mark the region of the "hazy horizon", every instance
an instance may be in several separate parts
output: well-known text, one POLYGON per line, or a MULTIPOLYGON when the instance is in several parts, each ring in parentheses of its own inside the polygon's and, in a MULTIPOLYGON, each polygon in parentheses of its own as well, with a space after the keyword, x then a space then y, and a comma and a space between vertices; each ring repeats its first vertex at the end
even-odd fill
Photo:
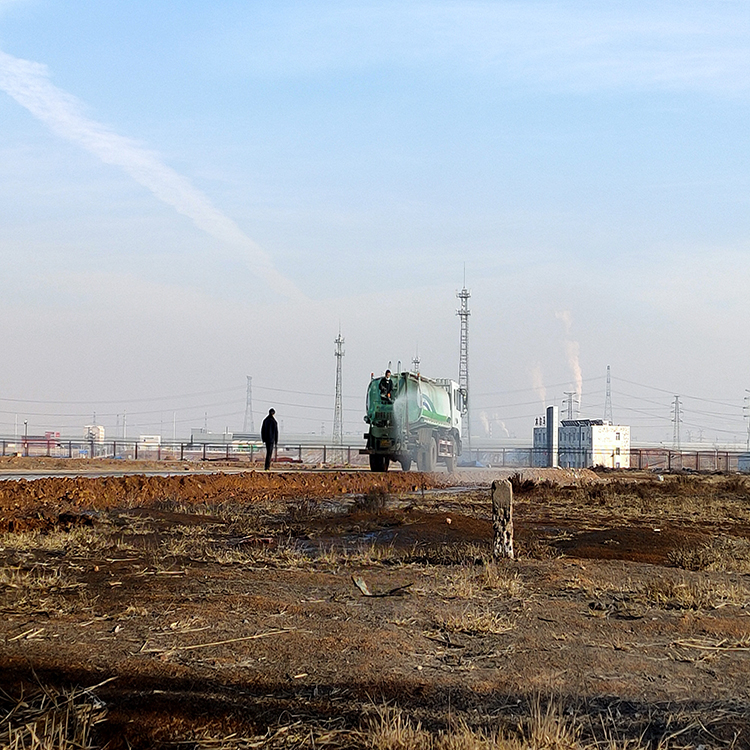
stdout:
POLYGON ((443 2, 301 3, 99 3, 77 0, 0 0, 0 304, 3 369, 0 378, 0 436, 10 436, 26 420, 30 434, 82 430, 94 417, 113 435, 127 412, 128 434, 188 435, 191 428, 242 430, 247 375, 252 376, 255 426, 272 405, 287 433, 332 433, 336 337, 344 336, 344 433, 362 437, 365 390, 370 374, 419 356, 423 375, 458 378, 458 288, 469 287, 472 418, 475 435, 531 440, 534 417, 573 391, 583 418, 603 417, 606 368, 611 365, 613 419, 632 426, 633 441, 671 444, 673 398, 682 400, 681 442, 744 445, 748 434, 750 278, 750 178, 747 173, 750 76, 750 10, 745 3, 443 2))

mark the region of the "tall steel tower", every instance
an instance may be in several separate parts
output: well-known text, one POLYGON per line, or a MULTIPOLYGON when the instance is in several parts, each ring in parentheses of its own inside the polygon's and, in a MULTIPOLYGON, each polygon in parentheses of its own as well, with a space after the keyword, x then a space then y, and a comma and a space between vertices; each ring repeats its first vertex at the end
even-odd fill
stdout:
POLYGON ((412 361, 413 369, 414 372, 418 374, 420 371, 420 365, 421 363, 418 352, 418 348, 412 361))
POLYGON ((579 406, 579 402, 576 397, 577 393, 575 391, 571 392, 564 392, 566 399, 563 400, 563 406, 567 408, 567 419, 572 421, 575 417, 575 412, 577 409, 575 408, 579 406))
POLYGON ((673 405, 673 413, 672 420, 674 425, 673 430, 673 446, 674 450, 679 451, 681 450, 680 428, 681 418, 681 403, 678 395, 675 395, 673 405))
POLYGON ((604 420, 613 423, 611 395, 610 369, 610 365, 607 365, 606 384, 606 391, 604 413, 604 420))
POLYGON ((252 376, 247 376, 246 406, 244 418, 243 431, 245 434, 250 433, 255 433, 255 429, 254 422, 252 404, 252 376))
POLYGON ((469 314, 468 301, 471 295, 466 288, 464 276, 464 288, 456 294, 462 305, 456 314, 460 317, 460 347, 459 370, 459 386, 463 389, 467 406, 462 425, 469 454, 471 454, 471 438, 469 384, 469 314))
POLYGON ((335 358, 336 356, 336 373, 335 402, 333 428, 333 443, 339 445, 343 444, 343 418, 342 395, 342 361, 344 354, 343 346, 344 340, 339 329, 338 335, 334 342, 336 345, 335 358))

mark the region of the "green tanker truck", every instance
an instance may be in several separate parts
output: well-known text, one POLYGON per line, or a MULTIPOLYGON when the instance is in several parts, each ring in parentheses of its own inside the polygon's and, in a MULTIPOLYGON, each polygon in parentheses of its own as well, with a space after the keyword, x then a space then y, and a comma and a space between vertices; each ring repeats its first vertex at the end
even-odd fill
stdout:
POLYGON ((433 472, 439 462, 445 464, 450 473, 454 470, 457 457, 462 453, 461 418, 466 409, 465 394, 456 382, 448 379, 431 379, 423 377, 418 373, 402 372, 394 375, 390 384, 384 378, 372 377, 367 392, 365 421, 370 429, 364 436, 368 444, 359 453, 369 454, 370 470, 375 471, 387 471, 391 461, 398 461, 406 472, 415 461, 419 471, 433 472))

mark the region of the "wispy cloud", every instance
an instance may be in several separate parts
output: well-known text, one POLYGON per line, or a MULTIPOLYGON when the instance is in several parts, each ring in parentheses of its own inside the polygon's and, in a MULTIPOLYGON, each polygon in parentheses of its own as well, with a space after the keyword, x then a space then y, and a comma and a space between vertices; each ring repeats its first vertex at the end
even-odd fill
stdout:
POLYGON ((267 11, 259 25, 255 14, 211 42, 211 50, 232 58, 233 67, 245 60, 250 74, 308 75, 329 69, 424 65, 450 64, 454 76, 464 67, 490 72, 502 84, 521 81, 547 87, 582 90, 618 88, 669 88, 720 91, 746 91, 750 86, 750 51, 746 41, 750 23, 744 2, 729 0, 720 4, 658 0, 652 3, 546 2, 524 0, 513 2, 478 1, 402 3, 390 0, 365 4, 326 3, 267 11))
POLYGON ((145 148, 133 140, 118 134, 105 125, 84 116, 82 102, 52 84, 47 67, 38 63, 14 57, 0 50, 0 88, 27 109, 56 135, 77 144, 106 163, 121 168, 156 197, 190 219, 200 229, 224 244, 233 256, 245 260, 250 270, 278 294, 295 300, 304 297, 293 282, 278 272, 267 253, 243 232, 235 222, 215 207, 208 198, 193 186, 189 180, 165 164, 157 153, 145 148))

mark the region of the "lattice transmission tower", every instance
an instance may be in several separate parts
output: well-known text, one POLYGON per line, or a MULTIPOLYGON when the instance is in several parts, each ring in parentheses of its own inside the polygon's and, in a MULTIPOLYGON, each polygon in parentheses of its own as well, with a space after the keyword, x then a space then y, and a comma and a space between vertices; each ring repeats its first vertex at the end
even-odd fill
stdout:
POLYGON ((243 427, 243 433, 255 433, 254 421, 252 403, 252 376, 247 376, 246 404, 243 427))
POLYGON ((463 431, 470 457, 471 451, 471 438, 469 384, 469 312, 468 303, 471 293, 466 289, 464 276, 464 288, 456 294, 461 304, 457 314, 460 318, 460 347, 459 370, 459 387, 463 389, 466 405, 466 409, 463 419, 463 431))
POLYGON ((580 403, 576 397, 578 392, 574 391, 572 392, 564 392, 566 399, 563 400, 563 407, 567 407, 567 419, 571 420, 575 419, 575 413, 580 403))
POLYGON ((613 423, 611 392, 610 369, 610 365, 607 365, 606 384, 606 389, 604 413, 604 420, 613 423))
POLYGON ((343 432, 342 377, 342 361, 344 354, 343 346, 344 340, 339 329, 338 337, 333 341, 336 345, 335 358, 336 356, 336 375, 335 398, 334 416, 333 425, 333 443, 339 445, 343 444, 343 432))
POLYGON ((673 447, 675 451, 681 451, 680 424, 682 420, 681 415, 681 403, 678 395, 675 395, 673 405, 673 414, 672 418, 673 426, 673 447))

